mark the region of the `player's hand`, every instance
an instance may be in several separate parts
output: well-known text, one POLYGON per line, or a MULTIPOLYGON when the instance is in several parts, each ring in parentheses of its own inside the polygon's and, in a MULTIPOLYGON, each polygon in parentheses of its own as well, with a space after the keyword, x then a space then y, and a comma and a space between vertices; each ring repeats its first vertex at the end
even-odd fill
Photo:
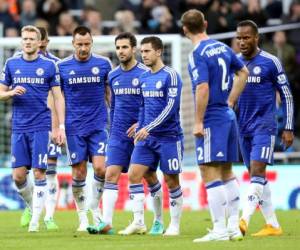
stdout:
POLYGON ((11 96, 20 96, 26 93, 26 88, 25 88, 21 86, 16 86, 15 88, 11 90, 11 96))
POLYGON ((57 145, 62 146, 64 143, 65 145, 66 138, 65 129, 59 128, 58 131, 57 136, 55 141, 57 145))
POLYGON ((294 136, 293 131, 284 130, 282 134, 282 142, 284 145, 286 149, 290 147, 292 145, 294 138, 294 136))
POLYGON ((137 128, 138 124, 139 123, 136 123, 132 125, 126 132, 129 138, 130 136, 130 138, 133 137, 134 137, 136 128, 137 128))
POLYGON ((194 136, 199 137, 205 136, 204 135, 204 127, 203 123, 195 123, 193 131, 194 136))
POLYGON ((137 143, 135 142, 140 141, 146 139, 148 137, 149 133, 145 128, 140 129, 137 133, 136 133, 134 142, 137 143))
POLYGON ((51 132, 51 140, 56 143, 57 139, 59 135, 59 128, 53 128, 51 132))

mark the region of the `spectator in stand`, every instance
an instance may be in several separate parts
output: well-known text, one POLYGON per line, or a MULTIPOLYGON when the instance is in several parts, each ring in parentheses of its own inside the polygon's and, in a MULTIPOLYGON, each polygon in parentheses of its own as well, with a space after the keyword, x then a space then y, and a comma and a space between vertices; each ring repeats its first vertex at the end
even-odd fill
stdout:
POLYGON ((13 27, 16 28, 18 27, 18 23, 14 21, 14 20, 12 16, 9 12, 8 9, 8 4, 6 0, 0 0, 0 23, 4 24, 3 25, 4 35, 6 31, 6 29, 13 27))
MULTIPOLYGON (((286 23, 293 23, 300 22, 300 0, 294 0, 290 6, 289 15, 283 18, 285 24, 286 23)), ((297 57, 297 61, 299 65, 300 63, 300 42, 299 29, 293 29, 295 30, 290 30, 288 33, 288 39, 295 48, 296 49, 297 57)))
POLYGON ((188 10, 191 9, 196 9, 202 11, 204 13, 206 13, 210 5, 210 0, 182 0, 180 3, 180 8, 182 12, 183 13, 188 10))
POLYGON ((262 27, 266 26, 268 17, 266 11, 262 9, 261 5, 260 0, 248 0, 248 5, 245 13, 243 17, 244 20, 249 19, 247 20, 251 20, 254 22, 259 26, 257 27, 262 27))
POLYGON ((136 28, 135 21, 135 17, 134 13, 130 10, 120 10, 115 13, 114 18, 117 23, 116 27, 114 27, 110 33, 111 35, 115 35, 119 34, 123 32, 129 32, 133 34, 137 34, 138 33, 136 28))
POLYGON ((59 19, 59 23, 56 30, 57 35, 62 36, 70 36, 72 35, 74 30, 78 25, 76 21, 75 21, 73 17, 70 13, 71 12, 64 12, 60 14, 59 19))
POLYGON ((228 29, 231 31, 235 30, 237 25, 243 18, 243 16, 245 12, 245 7, 242 3, 241 0, 233 0, 231 4, 229 6, 229 12, 227 16, 226 14, 227 25, 228 23, 228 29))
POLYGON ((20 24, 22 27, 28 25, 34 25, 35 22, 37 18, 36 8, 36 4, 34 0, 25 0, 22 2, 22 6, 20 16, 20 24))
POLYGON ((39 16, 40 17, 46 20, 51 24, 49 28, 49 35, 56 35, 56 29, 58 25, 59 21, 59 17, 61 13, 67 11, 67 6, 64 0, 39 0, 38 4, 37 5, 37 12, 39 16))
POLYGON ((282 16, 283 12, 282 1, 276 0, 269 0, 266 2, 268 2, 265 8, 267 14, 269 18, 278 19, 280 19, 282 16))
POLYGON ((138 18, 141 22, 141 24, 140 33, 144 34, 151 33, 151 30, 153 30, 152 24, 153 26, 152 18, 153 18, 151 13, 154 7, 158 6, 162 4, 160 0, 142 0, 140 13, 140 15, 138 18))
POLYGON ((207 31, 207 34, 213 34, 222 32, 226 32, 228 29, 227 25, 227 21, 223 14, 222 12, 221 14, 221 7, 223 7, 221 4, 220 0, 212 0, 211 3, 211 4, 207 12, 206 13, 206 19, 209 24, 206 31, 207 31))
POLYGON ((105 35, 109 34, 108 29, 103 28, 102 23, 102 16, 100 12, 98 10, 91 6, 86 6, 82 17, 83 24, 88 27, 91 31, 91 33, 93 36, 98 35, 105 35))
POLYGON ((148 30, 149 33, 158 34, 172 34, 179 33, 180 31, 176 23, 176 20, 174 20, 173 16, 170 11, 168 7, 165 5, 161 5, 153 8, 151 12, 152 19, 149 20, 148 25, 149 25, 148 30))

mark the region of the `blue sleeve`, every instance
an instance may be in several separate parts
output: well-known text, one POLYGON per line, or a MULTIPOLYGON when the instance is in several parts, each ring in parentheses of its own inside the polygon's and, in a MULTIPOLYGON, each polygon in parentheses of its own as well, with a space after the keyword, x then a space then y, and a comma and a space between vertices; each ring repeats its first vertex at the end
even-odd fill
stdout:
POLYGON ((149 132, 153 129, 162 124, 171 116, 177 111, 180 105, 180 99, 182 84, 182 82, 179 76, 174 70, 170 70, 167 80, 166 84, 167 92, 166 90, 167 95, 166 106, 158 116, 144 128, 149 132))
POLYGON ((142 97, 141 103, 139 109, 138 121, 138 125, 136 129, 136 132, 143 127, 144 119, 144 104, 143 99, 142 97))
POLYGON ((112 86, 112 78, 111 80, 108 76, 108 81, 110 89, 111 95, 111 100, 110 115, 110 127, 112 126, 114 114, 115 102, 115 96, 112 86))
POLYGON ((193 86, 197 86, 197 85, 205 82, 209 82, 209 74, 207 62, 206 62, 204 57, 199 55, 199 53, 197 50, 193 52, 190 58, 191 73, 191 77, 193 86))
POLYGON ((58 66, 53 62, 51 65, 50 74, 49 84, 50 88, 54 87, 55 86, 60 86, 60 78, 58 66))
POLYGON ((10 86, 12 85, 12 81, 11 76, 9 69, 8 62, 6 62, 3 68, 3 69, 0 79, 0 83, 6 85, 6 86, 10 86))
POLYGON ((272 73, 272 78, 274 85, 275 83, 276 88, 279 92, 281 99, 281 103, 283 111, 284 129, 285 130, 293 130, 294 128, 294 107, 293 96, 292 96, 289 84, 287 77, 279 60, 277 59, 276 61, 272 61, 273 67, 271 68, 270 69, 272 73))

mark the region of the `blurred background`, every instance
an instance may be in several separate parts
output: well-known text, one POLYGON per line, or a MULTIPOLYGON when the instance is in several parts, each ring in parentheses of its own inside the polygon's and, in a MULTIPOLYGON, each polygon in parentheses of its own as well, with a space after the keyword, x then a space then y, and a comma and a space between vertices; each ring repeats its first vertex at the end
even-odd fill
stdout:
MULTIPOLYGON (((189 187, 192 196, 193 187, 200 192, 195 193, 198 205, 189 205, 195 208, 200 208, 206 204, 201 195, 205 191, 199 183, 199 177, 195 167, 196 165, 192 132, 193 120, 193 99, 191 93, 191 86, 187 70, 188 53, 193 49, 191 43, 182 36, 180 20, 182 13, 191 8, 199 9, 204 13, 209 24, 207 32, 212 38, 216 38, 226 43, 238 53, 238 49, 234 38, 235 34, 236 24, 242 20, 250 19, 256 22, 260 29, 260 47, 273 54, 281 60, 289 79, 295 102, 295 141, 293 146, 286 151, 282 147, 280 138, 283 124, 282 113, 279 97, 277 115, 279 132, 276 142, 275 164, 285 164, 273 171, 271 167, 269 179, 282 180, 282 186, 278 185, 278 190, 282 191, 282 187, 286 184, 286 178, 295 178, 294 182, 290 181, 291 188, 282 195, 286 198, 278 197, 278 205, 275 201, 275 206, 282 208, 296 207, 298 193, 300 194, 299 182, 296 178, 299 174, 300 152, 300 26, 300 0, 250 0, 246 1, 238 0, 125 0, 23 0, 0 0, 0 69, 2 69, 5 60, 20 48, 20 28, 26 25, 33 25, 45 27, 48 31, 50 36, 49 50, 61 59, 72 53, 71 35, 74 28, 80 24, 88 26, 94 36, 94 52, 110 57, 113 63, 117 64, 114 48, 114 37, 121 32, 128 31, 136 34, 139 40, 147 34, 155 34, 161 37, 165 44, 164 59, 165 63, 175 68, 182 77, 184 84, 183 90, 181 115, 185 136, 184 170, 185 174, 182 178, 188 181, 183 186, 189 187), (293 198, 290 204, 291 193, 293 198)), ((22 208, 22 203, 12 189, 10 173, 10 136, 11 102, 0 102, 0 208, 22 208), (17 203, 9 203, 11 199, 17 203)), ((68 186, 70 169, 66 168, 66 160, 63 156, 60 160, 61 169, 60 180, 62 191, 68 195, 68 186)), ((241 182, 247 182, 248 177, 242 164, 236 167, 241 182)), ((66 204, 72 203, 71 199, 66 196, 69 200, 66 204)), ((125 201, 128 193, 124 193, 125 201)), ((192 204, 193 197, 189 195, 192 204)), ((121 185, 128 185, 126 181, 121 185)))

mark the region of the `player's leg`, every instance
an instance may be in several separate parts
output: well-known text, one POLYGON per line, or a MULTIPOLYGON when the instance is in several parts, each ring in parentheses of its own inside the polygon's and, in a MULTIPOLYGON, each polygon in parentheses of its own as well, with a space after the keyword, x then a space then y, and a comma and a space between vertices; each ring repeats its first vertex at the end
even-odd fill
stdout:
POLYGON ((144 177, 148 185, 148 189, 151 195, 151 202, 153 206, 154 216, 153 224, 149 232, 150 235, 160 235, 164 233, 163 216, 163 197, 162 188, 160 183, 157 177, 156 171, 147 171, 144 177))
POLYGON ((90 198, 89 207, 92 213, 93 219, 93 225, 97 225, 101 222, 102 218, 100 208, 99 209, 100 200, 102 196, 104 187, 105 175, 105 159, 107 144, 107 131, 97 131, 89 136, 87 140, 88 140, 88 153, 91 159, 92 159, 92 163, 94 171, 94 177, 92 183, 92 194, 90 198))
POLYGON ((119 234, 125 235, 136 234, 142 234, 146 233, 147 229, 144 222, 144 203, 145 201, 144 186, 142 182, 143 177, 148 170, 151 169, 156 170, 158 161, 157 156, 151 147, 148 140, 144 140, 139 142, 136 144, 132 154, 131 163, 128 174, 129 178, 129 191, 131 202, 132 210, 134 218, 132 223, 125 229, 120 231, 119 234))
POLYGON ((266 178, 266 168, 267 164, 272 165, 273 163, 273 156, 275 137, 274 135, 268 136, 270 135, 259 135, 254 137, 254 145, 255 149, 251 158, 252 159, 251 164, 250 172, 251 176, 259 176, 264 177, 264 182, 262 186, 263 190, 258 203, 259 204, 264 217, 266 221, 265 227, 257 233, 253 234, 253 236, 267 236, 280 235, 282 234, 282 230, 279 224, 274 210, 272 205, 271 196, 271 191, 268 182, 266 178))
POLYGON ((87 174, 87 144, 85 140, 82 136, 78 136, 74 135, 75 136, 67 136, 67 143, 66 147, 67 151, 67 155, 70 162, 69 163, 72 167, 72 191, 79 219, 79 226, 77 231, 85 231, 89 224, 88 222, 87 211, 88 211, 87 204, 86 178, 87 174))
POLYGON ((164 174, 164 177, 168 188, 169 194, 170 223, 164 235, 167 236, 175 236, 180 234, 180 222, 182 211, 183 201, 182 192, 179 180, 179 173, 181 172, 183 155, 183 143, 182 139, 178 139, 178 141, 164 142, 159 143, 160 168, 164 174))
POLYGON ((59 188, 57 176, 57 159, 58 157, 61 153, 61 148, 53 143, 51 142, 49 146, 48 157, 48 167, 46 172, 47 186, 48 190, 46 199, 45 210, 45 215, 44 220, 47 230, 57 230, 58 228, 54 220, 54 214, 57 201, 58 197, 58 188, 59 188))
POLYGON ((32 158, 32 163, 34 178, 34 184, 32 205, 33 209, 32 212, 32 216, 29 227, 28 232, 35 232, 39 230, 39 220, 45 204, 47 193, 47 187, 46 174, 48 155, 49 135, 49 131, 42 131, 40 132, 28 133, 28 141, 31 146, 32 158))
POLYGON ((243 237, 239 228, 239 212, 240 198, 239 185, 237 180, 232 170, 232 164, 230 163, 226 163, 222 168, 222 179, 224 183, 225 190, 227 199, 227 227, 230 239, 233 240, 241 240, 244 238, 243 237))
POLYGON ((226 162, 228 157, 227 152, 228 139, 230 134, 231 122, 226 122, 222 124, 215 124, 204 129, 204 137, 200 138, 196 138, 197 159, 201 174, 202 180, 205 184, 207 195, 208 204, 213 224, 213 229, 206 235, 201 238, 195 239, 194 242, 218 241, 229 240, 226 224, 226 218, 227 200, 225 188, 222 179, 222 172, 223 162, 226 162))
POLYGON ((227 227, 229 236, 231 240, 242 240, 243 238, 239 228, 239 215, 240 195, 238 182, 232 170, 232 162, 239 162, 238 145, 238 131, 235 119, 232 123, 231 131, 229 135, 229 138, 227 146, 227 163, 224 163, 222 167, 222 180, 224 184, 226 194, 227 202, 227 227))
POLYGON ((25 134, 15 134, 13 133, 11 137, 11 147, 12 163, 12 167, 13 171, 12 172, 13 180, 15 184, 17 191, 24 201, 26 205, 26 207, 21 217, 20 222, 21 227, 27 227, 30 222, 32 214, 32 203, 33 185, 30 177, 29 176, 29 172, 26 166, 31 166, 31 163, 29 149, 26 140, 25 134))
MULTIPOLYGON (((267 164, 273 164, 273 155, 275 136, 271 135, 257 135, 253 137, 251 154, 250 156, 251 160, 250 165, 250 177, 251 175, 250 186, 248 192, 248 197, 246 205, 243 211, 242 219, 241 220, 240 225, 248 225, 251 217, 255 211, 256 207, 260 204, 263 196, 264 189, 266 182, 266 168, 267 164)), ((277 221, 276 215, 275 223, 278 230, 281 234, 282 232, 277 221)))
POLYGON ((107 233, 114 233, 113 228, 113 215, 115 206, 118 196, 118 182, 122 172, 127 173, 130 162, 131 155, 134 147, 133 141, 125 141, 118 138, 110 138, 107 150, 107 155, 105 180, 103 196, 102 200, 103 210, 103 222, 100 229, 105 228, 107 232, 108 227, 105 227, 107 224, 110 228, 107 233))

